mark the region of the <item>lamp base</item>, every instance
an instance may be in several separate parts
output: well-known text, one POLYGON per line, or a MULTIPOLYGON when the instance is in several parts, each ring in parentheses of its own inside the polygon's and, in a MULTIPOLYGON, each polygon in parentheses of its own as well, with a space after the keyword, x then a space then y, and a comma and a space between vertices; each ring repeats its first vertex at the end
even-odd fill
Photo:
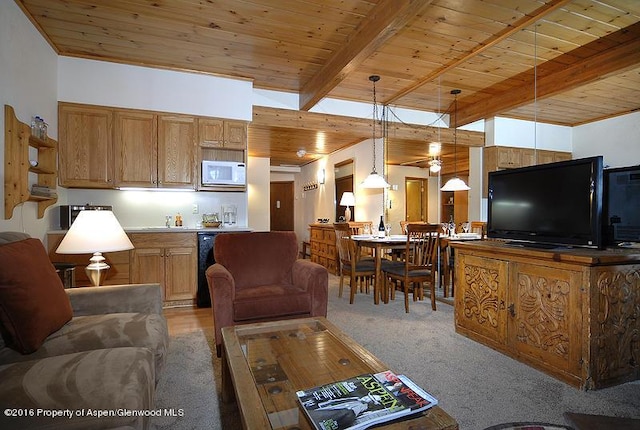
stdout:
POLYGON ((345 219, 345 222, 349 222, 351 219, 351 211, 348 205, 345 210, 345 216, 344 214, 345 219))
POLYGON ((110 266, 104 262, 105 258, 103 257, 101 252, 95 252, 90 260, 92 262, 85 268, 85 272, 90 281, 93 286, 99 286, 103 283, 106 278, 107 273, 110 268, 110 266))

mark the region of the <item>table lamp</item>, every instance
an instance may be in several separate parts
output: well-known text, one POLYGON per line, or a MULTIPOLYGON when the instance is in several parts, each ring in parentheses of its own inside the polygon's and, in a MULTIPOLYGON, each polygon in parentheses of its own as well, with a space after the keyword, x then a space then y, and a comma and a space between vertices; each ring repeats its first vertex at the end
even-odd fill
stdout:
POLYGON ((346 206, 345 213, 345 222, 349 222, 351 219, 351 213, 350 206, 354 206, 355 204, 355 198, 353 192, 344 192, 341 197, 340 206, 346 206))
POLYGON ((62 254, 76 254, 93 253, 89 265, 84 269, 93 286, 99 286, 104 279, 110 266, 104 262, 105 258, 102 256, 102 252, 112 252, 133 249, 133 245, 120 225, 112 211, 106 210, 83 210, 78 215, 55 252, 62 254))

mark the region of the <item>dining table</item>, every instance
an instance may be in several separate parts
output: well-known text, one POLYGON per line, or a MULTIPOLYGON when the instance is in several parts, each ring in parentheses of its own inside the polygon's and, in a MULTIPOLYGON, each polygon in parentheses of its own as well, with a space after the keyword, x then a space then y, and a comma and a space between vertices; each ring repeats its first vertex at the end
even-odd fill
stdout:
POLYGON ((403 249, 406 245, 407 235, 389 235, 385 236, 365 235, 352 235, 351 239, 355 241, 360 251, 364 248, 369 248, 373 249, 375 265, 374 296, 374 304, 378 305, 382 299, 383 303, 388 303, 388 294, 383 287, 382 276, 382 257, 384 250, 391 249, 403 249))
MULTIPOLYGON (((388 304, 389 294, 384 287, 382 276, 382 258, 385 250, 394 249, 404 249, 406 245, 407 235, 390 235, 386 236, 364 235, 352 235, 351 239, 355 241, 360 251, 364 248, 373 248, 375 277, 373 289, 374 289, 374 304, 378 305, 381 301, 388 304)), ((445 274, 449 274, 449 257, 451 254, 450 242, 455 241, 481 240, 481 235, 473 233, 461 233, 452 235, 439 235, 439 252, 446 256, 444 259, 438 258, 438 271, 445 274), (440 261, 444 262, 440 267, 440 261)), ((453 278, 449 280, 448 276, 442 276, 443 282, 442 286, 445 297, 450 286, 453 288, 453 278)))

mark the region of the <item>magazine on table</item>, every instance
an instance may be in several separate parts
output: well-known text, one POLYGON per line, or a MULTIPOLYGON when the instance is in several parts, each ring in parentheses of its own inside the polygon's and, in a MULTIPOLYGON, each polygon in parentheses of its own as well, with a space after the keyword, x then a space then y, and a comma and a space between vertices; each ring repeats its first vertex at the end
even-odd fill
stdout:
POLYGON ((397 375, 389 370, 375 374, 365 374, 306 390, 297 391, 298 401, 309 420, 317 430, 355 430, 364 429, 371 426, 421 412, 434 406, 438 403, 436 399, 403 375, 397 375))

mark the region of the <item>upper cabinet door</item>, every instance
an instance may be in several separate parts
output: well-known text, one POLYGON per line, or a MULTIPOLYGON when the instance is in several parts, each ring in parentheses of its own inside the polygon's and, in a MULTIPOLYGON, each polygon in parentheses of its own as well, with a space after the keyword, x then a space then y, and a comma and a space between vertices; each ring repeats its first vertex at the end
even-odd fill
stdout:
POLYGON ((115 111, 115 182, 117 187, 127 186, 132 187, 158 187, 157 159, 157 119, 155 114, 147 112, 127 111, 115 111))
POLYGON ((224 121, 224 145, 226 148, 244 150, 247 146, 247 123, 240 121, 224 121))
POLYGON ((196 123, 194 118, 189 116, 167 115, 161 115, 158 119, 158 169, 159 187, 170 188, 188 188, 195 189, 197 184, 196 177, 196 123))
POLYGON ((59 103, 59 182, 62 187, 90 188, 114 188, 112 131, 113 109, 61 103, 59 103))
POLYGON ((222 147, 224 143, 224 121, 220 119, 202 118, 198 118, 198 141, 200 146, 207 147, 222 147))

